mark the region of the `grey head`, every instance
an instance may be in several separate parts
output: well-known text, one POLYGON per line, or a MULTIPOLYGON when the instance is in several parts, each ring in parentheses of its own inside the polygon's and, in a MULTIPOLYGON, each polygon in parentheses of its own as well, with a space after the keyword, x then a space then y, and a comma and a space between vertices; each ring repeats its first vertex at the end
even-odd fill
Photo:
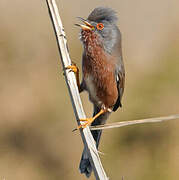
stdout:
MULTIPOLYGON (((100 42, 102 46, 107 53, 111 54, 116 45, 119 46, 121 39, 121 35, 119 30, 116 24, 118 19, 117 16, 116 12, 112 9, 110 8, 101 7, 97 7, 92 11, 85 22, 83 21, 85 24, 86 25, 92 27, 91 30, 96 36, 100 42), (88 23, 85 23, 86 22, 88 23)), ((84 30, 82 27, 82 31, 84 30)))
POLYGON ((116 13, 113 9, 109 8, 102 7, 98 7, 94 9, 90 14, 87 19, 90 21, 91 21, 99 23, 103 21, 106 21, 112 23, 116 23, 118 19, 116 13))

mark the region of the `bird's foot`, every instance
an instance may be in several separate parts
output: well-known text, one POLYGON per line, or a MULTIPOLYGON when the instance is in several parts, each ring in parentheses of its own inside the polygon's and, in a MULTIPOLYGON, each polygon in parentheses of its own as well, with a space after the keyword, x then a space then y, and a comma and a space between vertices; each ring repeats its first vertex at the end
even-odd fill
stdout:
POLYGON ((76 63, 73 62, 72 65, 70 65, 64 68, 67 70, 67 69, 71 70, 68 72, 74 72, 75 74, 79 72, 79 70, 77 66, 76 67, 76 63))
POLYGON ((75 63, 73 62, 72 61, 72 65, 70 65, 64 68, 67 70, 69 70, 69 72, 74 72, 75 74, 78 88, 79 92, 80 90, 80 85, 79 74, 79 70, 75 63))
POLYGON ((80 119, 80 121, 85 121, 85 123, 81 124, 76 128, 73 130, 73 132, 79 129, 83 128, 83 129, 90 125, 92 122, 102 114, 108 111, 106 110, 108 109, 101 109, 100 112, 93 117, 92 118, 80 119))
POLYGON ((80 121, 85 122, 85 123, 78 126, 79 130, 81 128, 85 128, 91 124, 94 120, 95 118, 94 117, 92 118, 80 119, 80 121))
POLYGON ((91 118, 82 119, 78 120, 86 123, 81 124, 76 128, 73 130, 73 132, 82 128, 83 129, 90 125, 94 120, 96 118, 93 117, 91 118))

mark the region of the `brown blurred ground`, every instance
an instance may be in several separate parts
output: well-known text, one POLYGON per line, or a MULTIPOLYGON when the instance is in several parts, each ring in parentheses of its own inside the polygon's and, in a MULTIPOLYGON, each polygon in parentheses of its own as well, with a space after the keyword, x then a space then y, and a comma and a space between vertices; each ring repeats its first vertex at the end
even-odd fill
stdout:
MULTIPOLYGON (((63 76, 55 39, 45 1, 1 0, 0 5, 0 102, 0 179, 12 180, 65 180, 72 179, 81 180, 86 178, 78 173, 78 166, 83 146, 78 132, 74 133, 70 132, 76 125, 72 108, 63 76)), ((77 16, 86 17, 93 8, 100 5, 108 6, 116 9, 119 15, 119 26, 123 35, 123 52, 126 69, 126 88, 123 100, 123 109, 113 114, 110 118, 110 122, 143 118, 179 113, 179 103, 178 99, 179 85, 179 13, 178 9, 179 5, 178 0, 159 0, 143 1, 139 0, 131 1, 126 0, 112 1, 108 0, 74 1, 57 0, 68 39, 72 59, 80 66, 82 49, 78 37, 78 29, 74 27, 77 16)), ((138 125, 124 128, 104 131, 101 143, 100 150, 106 154, 101 157, 105 168, 111 180, 117 180, 124 176, 126 180, 179 180, 179 121, 172 121, 159 124, 138 125)), ((91 116, 92 108, 85 93, 82 97, 87 115, 91 116)))

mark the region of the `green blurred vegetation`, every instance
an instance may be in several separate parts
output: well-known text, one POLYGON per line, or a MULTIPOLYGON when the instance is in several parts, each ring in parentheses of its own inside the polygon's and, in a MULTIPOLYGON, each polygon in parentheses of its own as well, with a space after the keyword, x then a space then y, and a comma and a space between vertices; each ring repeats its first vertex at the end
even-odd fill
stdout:
MULTIPOLYGON (((76 125, 72 107, 64 79, 52 26, 49 17, 45 1, 9 1, 1 0, 0 5, 0 35, 0 112, 0 179, 27 180, 86 179, 77 171, 83 147, 79 133, 70 132, 76 125)), ((89 7, 85 7, 88 2, 80 0, 69 6, 69 1, 57 1, 67 35, 71 57, 80 67, 82 50, 78 37, 79 29, 74 27, 77 16, 86 17, 93 8, 100 5, 109 6, 119 11, 119 26, 123 35, 123 51, 126 69, 126 86, 122 109, 111 115, 108 122, 137 119, 175 114, 179 113, 178 93, 179 89, 179 50, 179 37, 178 8, 179 2, 174 0, 144 1, 137 0, 135 2, 121 0, 117 1, 90 1, 89 7)), ((179 176, 179 124, 177 120, 163 123, 139 125, 104 131, 99 149, 106 154, 101 156, 104 166, 110 179, 121 179, 123 175, 125 180, 177 180, 179 176)), ((88 100, 87 93, 81 94, 87 116, 92 115, 92 107, 88 100)), ((94 179, 93 175, 90 179, 94 179)))

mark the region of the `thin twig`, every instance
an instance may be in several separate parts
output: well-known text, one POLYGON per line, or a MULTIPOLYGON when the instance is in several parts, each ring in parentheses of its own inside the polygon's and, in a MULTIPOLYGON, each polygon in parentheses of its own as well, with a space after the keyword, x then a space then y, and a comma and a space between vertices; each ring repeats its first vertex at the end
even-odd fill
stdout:
POLYGON ((119 122, 102 125, 96 126, 90 126, 90 130, 96 130, 105 129, 118 128, 120 127, 132 125, 146 123, 153 123, 166 121, 179 119, 179 114, 175 114, 177 115, 173 115, 162 117, 150 118, 138 120, 126 121, 119 122))
MULTIPOLYGON (((56 37, 58 47, 61 58, 61 60, 63 67, 65 71, 64 73, 71 100, 75 114, 78 126, 80 122, 77 120, 86 118, 82 105, 78 90, 75 76, 73 72, 69 72, 69 70, 65 70, 65 66, 66 67, 72 64, 70 58, 69 53, 67 47, 67 43, 66 36, 64 30, 55 0, 46 0, 49 12, 50 17, 52 22, 56 37)), ((102 166, 94 140, 89 129, 89 127, 86 128, 80 131, 81 135, 84 145, 88 152, 89 157, 94 173, 96 180, 108 180, 108 179, 102 166)))

